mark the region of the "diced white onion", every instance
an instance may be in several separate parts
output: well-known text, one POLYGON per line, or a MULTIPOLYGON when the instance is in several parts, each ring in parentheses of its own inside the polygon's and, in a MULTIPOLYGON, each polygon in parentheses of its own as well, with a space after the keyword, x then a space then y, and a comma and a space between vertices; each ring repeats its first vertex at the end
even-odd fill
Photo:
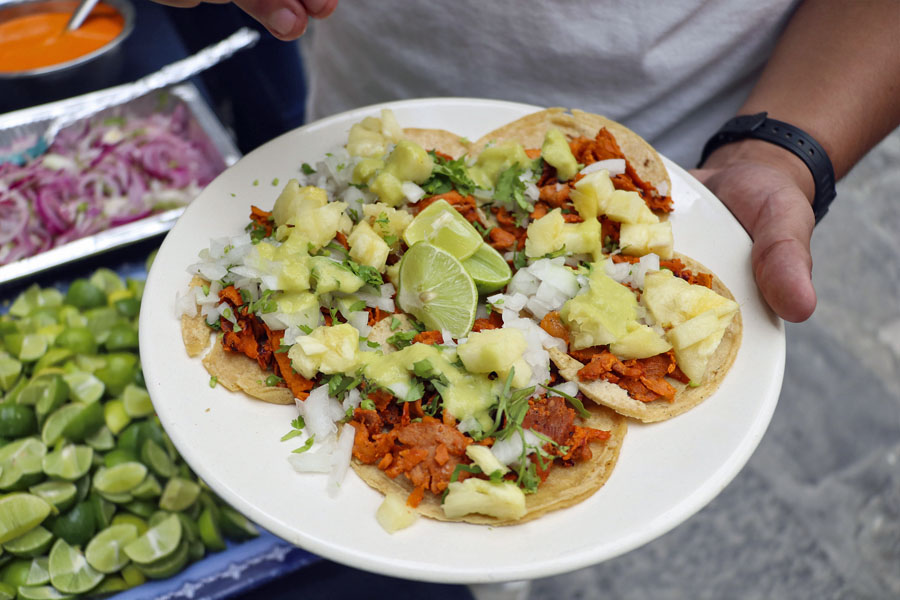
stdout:
POLYGON ((306 426, 306 430, 310 436, 314 435, 317 442, 322 442, 331 437, 338 431, 335 422, 345 415, 340 403, 328 396, 328 385, 324 384, 312 390, 305 400, 295 400, 301 415, 304 419, 306 426))
POLYGON ((176 317, 186 316, 193 317, 197 315, 197 306, 195 294, 188 292, 183 292, 179 290, 176 294, 176 317))
POLYGON ((401 191, 408 203, 415 204, 424 197, 425 191, 419 186, 413 182, 409 181, 401 183, 401 191))
POLYGON ((326 488, 328 495, 332 497, 336 496, 340 490, 340 486, 344 479, 349 468, 352 456, 352 451, 355 435, 355 428, 348 423, 342 426, 336 449, 333 454, 333 467, 330 473, 326 488))
POLYGON ((625 159, 605 159, 588 165, 580 171, 580 174, 585 175, 602 170, 607 170, 610 176, 615 176, 625 173, 626 167, 625 159))

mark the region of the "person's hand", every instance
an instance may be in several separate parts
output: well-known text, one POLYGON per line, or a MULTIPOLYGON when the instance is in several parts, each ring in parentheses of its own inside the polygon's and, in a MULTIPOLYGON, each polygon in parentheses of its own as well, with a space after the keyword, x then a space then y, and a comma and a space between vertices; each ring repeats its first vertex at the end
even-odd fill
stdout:
POLYGON ((803 162, 788 151, 762 141, 748 140, 723 146, 711 154, 701 169, 693 170, 692 174, 708 187, 729 209, 748 232, 753 241, 751 257, 754 276, 765 300, 776 313, 787 321, 800 322, 810 317, 816 307, 816 294, 811 280, 812 260, 810 252, 810 239, 814 225, 814 218, 809 198, 814 194, 814 184, 811 175, 803 162))
MULTIPOLYGON (((336 8, 339 0, 233 0, 235 4, 263 25, 275 37, 284 41, 290 41, 299 38, 306 30, 309 18, 315 18, 320 19, 329 16, 336 8)), ((203 2, 225 4, 232 0, 154 0, 161 4, 182 8, 191 8, 203 2)))

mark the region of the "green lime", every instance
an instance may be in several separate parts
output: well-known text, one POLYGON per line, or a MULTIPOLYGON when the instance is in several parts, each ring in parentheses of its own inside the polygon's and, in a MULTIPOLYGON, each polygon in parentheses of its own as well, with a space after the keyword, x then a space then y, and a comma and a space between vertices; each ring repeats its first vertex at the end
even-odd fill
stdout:
POLYGON ((149 500, 133 500, 124 504, 125 510, 129 511, 140 517, 147 519, 157 510, 157 503, 149 500))
POLYGON ((137 528, 137 532, 139 536, 144 534, 149 528, 146 520, 134 514, 122 512, 118 512, 112 517, 111 525, 129 524, 133 525, 137 528))
POLYGON ((60 511, 64 511, 73 505, 76 499, 77 490, 75 484, 67 481, 47 481, 30 487, 29 492, 42 498, 60 511))
POLYGON ((119 592, 127 590, 131 587, 121 576, 110 576, 108 575, 97 587, 92 590, 92 596, 103 597, 107 597, 119 592))
POLYGON ((143 584, 146 580, 145 576, 134 564, 130 564, 123 568, 120 574, 126 583, 130 588, 143 584))
MULTIPOLYGON (((59 318, 59 322, 69 327, 85 327, 87 323, 86 317, 76 307, 69 305, 60 306, 59 318)), ((57 342, 60 340, 57 337, 57 342)), ((73 349, 76 353, 78 351, 73 349)))
POLYGON ((13 493, 0 498, 0 543, 4 544, 26 533, 41 523, 50 513, 52 509, 51 505, 38 496, 24 493, 13 493))
POLYGON ((116 448, 104 454, 104 463, 106 467, 112 467, 125 462, 140 462, 139 458, 133 450, 126 448, 116 448))
POLYGON ((91 539, 85 550, 85 556, 88 564, 101 573, 113 573, 123 568, 130 561, 124 551, 124 547, 139 537, 137 527, 131 524, 120 524, 111 526, 101 531, 91 539))
POLYGON ((486 244, 482 244, 474 254, 462 261, 463 266, 472 277, 480 294, 488 294, 499 290, 508 284, 512 276, 511 270, 508 264, 494 248, 486 244))
POLYGON ((17 559, 9 562, 0 569, 0 581, 15 588, 26 584, 28 580, 28 576, 32 565, 32 559, 17 559))
POLYGON ((121 278, 113 270, 106 268, 99 268, 89 277, 89 282, 108 295, 114 292, 124 290, 125 285, 121 278))
POLYGON ((209 507, 202 511, 198 520, 198 525, 200 536, 206 547, 213 551, 220 551, 225 549, 226 545, 213 512, 209 507))
POLYGON ((65 298, 66 303, 83 310, 103 306, 107 303, 106 295, 102 289, 85 279, 76 279, 70 285, 65 298))
POLYGON ((85 438, 85 442, 92 448, 100 452, 105 452, 115 448, 115 439, 109 428, 104 425, 99 428, 96 432, 85 438))
POLYGON ((15 403, 22 390, 26 387, 29 381, 28 377, 20 377, 2 399, 2 403, 15 403))
POLYGON ((189 543, 183 540, 175 549, 171 554, 167 556, 147 564, 141 564, 137 567, 143 572, 145 576, 151 579, 165 579, 170 577, 181 571, 186 565, 190 556, 189 543))
POLYGON ((144 389, 134 384, 128 384, 124 390, 122 399, 126 413, 132 418, 138 418, 150 415, 155 411, 148 392, 144 389))
POLYGON ((86 500, 90 507, 94 517, 95 525, 97 530, 101 530, 111 525, 111 520, 116 511, 116 505, 104 499, 95 493, 91 493, 86 500))
POLYGON ((57 346, 68 349, 75 353, 84 354, 93 354, 97 349, 97 343, 91 331, 85 326, 79 326, 70 326, 66 329, 62 331, 55 341, 57 346))
POLYGON ((87 437, 96 432, 104 423, 104 409, 101 403, 95 402, 90 404, 76 403, 69 405, 77 405, 81 406, 81 410, 74 414, 63 429, 62 436, 67 439, 73 441, 82 441, 87 437))
POLYGON ((17 403, 34 405, 38 415, 41 419, 48 414, 55 410, 65 402, 69 395, 69 388, 64 378, 58 374, 45 373, 32 379, 22 391, 17 399, 17 403))
POLYGON ((107 361, 104 356, 91 354, 76 354, 74 359, 76 367, 80 370, 87 371, 93 373, 107 365, 107 361))
POLYGON ((184 510, 194 503, 200 495, 200 486, 195 482, 190 480, 177 477, 172 477, 167 482, 160 498, 159 503, 160 508, 171 511, 176 512, 184 510))
MULTIPOLYGON (((153 514, 148 518, 148 524, 151 528, 156 526, 169 517, 174 513, 170 511, 164 510, 155 510, 153 514)), ((184 536, 184 532, 182 529, 182 533, 184 536)))
POLYGON ((67 444, 43 456, 42 469, 49 476, 69 481, 75 481, 88 473, 92 465, 93 455, 93 449, 83 445, 67 444))
POLYGON ((0 489, 7 490, 23 485, 30 485, 38 482, 42 477, 42 461, 47 452, 46 446, 34 437, 19 439, 8 443, 0 448, 0 489))
POLYGON ((0 600, 15 600, 17 596, 17 588, 10 585, 1 581, 0 582, 0 600))
MULTIPOLYGON (((117 435, 130 424, 131 419, 126 411, 123 400, 110 400, 104 404, 104 418, 107 426, 113 434, 117 435)), ((129 443, 128 438, 122 443, 121 438, 116 444, 129 443)), ((136 445, 138 431, 136 428, 134 431, 136 445)))
POLYGON ((35 415, 35 411, 32 406, 21 404, 0 404, 0 436, 12 438, 16 438, 28 435, 37 432, 37 419, 35 415))
POLYGON ((200 540, 199 527, 195 519, 190 518, 185 512, 179 512, 177 515, 182 524, 183 535, 188 542, 192 543, 200 540))
POLYGON ((430 205, 417 215, 403 233, 404 240, 410 247, 421 241, 426 241, 447 251, 460 260, 467 258, 476 252, 483 242, 483 238, 469 222, 445 200, 438 200, 430 205))
POLYGON ((136 350, 138 347, 138 334, 135 328, 129 323, 120 323, 115 325, 111 328, 105 341, 105 346, 108 351, 136 350))
POLYGON ((62 406, 49 415, 43 425, 41 435, 42 441, 48 446, 54 446, 63 436, 63 432, 69 424, 87 405, 80 403, 71 403, 62 406))
POLYGON ((131 492, 135 499, 142 500, 147 500, 159 497, 162 493, 162 488, 157 478, 152 474, 148 474, 146 478, 138 485, 131 492))
POLYGON ((259 532, 256 526, 242 514, 228 506, 221 506, 221 523, 222 529, 226 536, 237 541, 253 538, 258 536, 259 532))
POLYGON ((84 594, 99 584, 105 576, 92 568, 87 562, 84 556, 78 549, 71 546, 63 539, 58 539, 51 550, 49 566, 50 580, 53 586, 61 592, 71 594, 84 594))
POLYGON ((133 561, 141 565, 145 565, 166 557, 174 553, 181 541, 182 535, 181 521, 176 515, 171 515, 149 530, 135 540, 125 546, 125 553, 133 561))
POLYGON ((76 597, 72 594, 64 594, 59 591, 50 585, 31 585, 27 586, 20 586, 18 589, 18 600, 69 600, 76 597))
POLYGON ((147 439, 143 444, 141 451, 141 459, 144 464, 148 465, 153 472, 163 478, 169 478, 175 476, 177 472, 177 468, 170 456, 162 447, 151 439, 147 439))
POLYGON ((33 373, 38 374, 58 365, 72 356, 72 351, 68 349, 55 347, 56 348, 49 348, 47 352, 36 362, 33 368, 33 373))
POLYGON ((122 298, 114 302, 114 307, 119 314, 127 318, 134 318, 138 316, 140 309, 140 301, 132 296, 128 298, 122 298))
POLYGON ((103 494, 114 495, 127 493, 140 484, 147 474, 147 466, 138 462, 126 462, 110 467, 100 467, 93 476, 93 487, 103 494))
POLYGON ((92 309, 85 312, 87 319, 87 326, 98 344, 104 344, 114 326, 123 320, 117 313, 113 307, 104 306, 92 309))
POLYGON ((122 393, 127 385, 132 382, 138 367, 138 359, 135 354, 119 352, 106 355, 106 364, 93 372, 105 385, 109 394, 116 396, 122 393))
POLYGON ((21 360, 25 362, 32 362, 38 360, 47 352, 48 346, 47 338, 42 334, 38 333, 30 333, 24 335, 18 357, 21 360))
POLYGON ((40 287, 36 284, 34 284, 16 297, 9 309, 9 314, 13 316, 21 318, 26 317, 36 308, 40 305, 40 287))
POLYGON ((200 560, 205 557, 206 551, 206 547, 200 539, 197 539, 189 542, 189 560, 194 561, 200 560))
POLYGON ((0 356, 0 391, 7 391, 11 388, 18 378, 22 371, 22 363, 14 358, 7 356, 0 356))
POLYGON ((93 509, 88 501, 77 502, 69 511, 55 518, 49 526, 52 532, 58 537, 75 546, 81 546, 92 538, 96 530, 96 523, 93 509))
POLYGON ((47 556, 40 556, 32 559, 27 578, 26 583, 27 586, 36 586, 45 585, 50 583, 49 570, 49 560, 47 556))
POLYGON ((419 242, 408 249, 401 260, 399 270, 400 289, 397 298, 400 308, 422 321, 429 330, 448 331, 453 338, 464 337, 470 330, 474 322, 478 299, 478 293, 472 278, 465 270, 462 264, 450 253, 426 242, 419 242))
POLYGON ((53 539, 53 534, 42 526, 38 525, 22 535, 3 544, 3 549, 17 556, 26 557, 35 557, 45 553, 52 543, 53 539))
POLYGON ((69 397, 72 401, 90 404, 95 402, 101 399, 105 390, 105 385, 94 374, 84 371, 77 371, 62 376, 69 388, 69 397))

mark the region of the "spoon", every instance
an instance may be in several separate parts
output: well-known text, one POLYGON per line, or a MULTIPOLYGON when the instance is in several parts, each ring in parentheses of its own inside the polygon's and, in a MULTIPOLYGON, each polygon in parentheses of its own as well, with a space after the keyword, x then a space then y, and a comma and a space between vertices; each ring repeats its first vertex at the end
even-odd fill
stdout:
POLYGON ((65 30, 66 32, 73 31, 79 28, 90 13, 99 0, 81 0, 79 4, 67 24, 65 30))

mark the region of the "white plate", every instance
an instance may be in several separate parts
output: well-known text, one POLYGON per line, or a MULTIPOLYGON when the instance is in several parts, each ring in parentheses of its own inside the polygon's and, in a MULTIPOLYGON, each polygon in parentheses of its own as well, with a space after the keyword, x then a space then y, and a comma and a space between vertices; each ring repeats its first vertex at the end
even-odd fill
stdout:
POLYGON ((326 495, 326 475, 298 475, 286 461, 292 446, 279 440, 297 413, 295 407, 268 405, 208 384, 209 377, 198 359, 189 359, 184 351, 175 306, 176 293, 186 288, 190 277, 185 270, 212 238, 238 234, 247 223, 251 203, 270 210, 285 181, 298 173, 302 162, 313 163, 345 142, 350 125, 386 106, 393 109, 402 126, 442 128, 474 139, 507 122, 536 110, 535 106, 475 99, 424 99, 373 106, 337 115, 288 133, 255 150, 217 178, 187 210, 164 241, 147 280, 140 323, 141 354, 146 383, 162 423, 186 461, 222 498, 275 534, 321 556, 362 569, 403 578, 456 583, 489 582, 544 577, 595 564, 635 548, 671 530, 712 500, 742 468, 762 437, 776 405, 783 374, 785 354, 784 325, 766 307, 751 277, 749 237, 725 208, 685 171, 666 160, 673 183, 675 248, 703 262, 731 289, 741 306, 744 323, 743 341, 735 365, 716 394, 694 410, 664 423, 630 426, 616 469, 606 485, 583 503, 518 526, 494 528, 421 519, 411 528, 389 536, 373 518, 382 497, 350 472, 336 499, 326 495))

